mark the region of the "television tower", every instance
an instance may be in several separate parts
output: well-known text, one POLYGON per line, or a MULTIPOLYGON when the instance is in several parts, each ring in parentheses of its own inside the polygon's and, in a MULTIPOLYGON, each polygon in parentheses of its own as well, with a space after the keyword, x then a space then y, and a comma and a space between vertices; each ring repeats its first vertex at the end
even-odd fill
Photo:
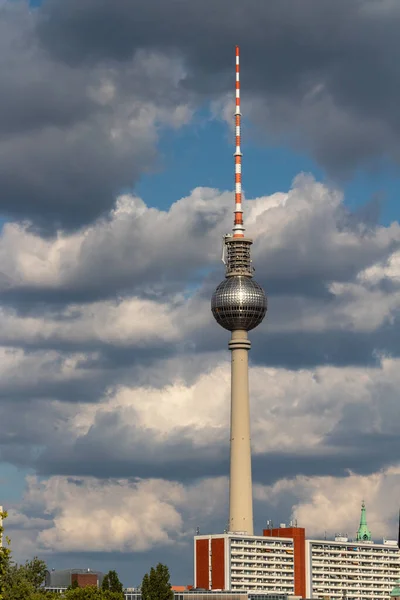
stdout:
POLYGON ((223 261, 226 267, 225 280, 218 285, 212 297, 211 304, 212 313, 219 325, 232 332, 229 347, 231 351, 231 420, 230 443, 229 531, 253 535, 253 513, 251 459, 249 389, 248 380, 248 352, 251 346, 247 333, 259 325, 264 318, 267 308, 266 296, 260 285, 254 281, 251 254, 252 239, 245 237, 243 220, 241 174, 241 124, 239 47, 236 45, 236 94, 235 125, 236 145, 235 156, 235 203, 233 232, 224 236, 224 244, 223 261))

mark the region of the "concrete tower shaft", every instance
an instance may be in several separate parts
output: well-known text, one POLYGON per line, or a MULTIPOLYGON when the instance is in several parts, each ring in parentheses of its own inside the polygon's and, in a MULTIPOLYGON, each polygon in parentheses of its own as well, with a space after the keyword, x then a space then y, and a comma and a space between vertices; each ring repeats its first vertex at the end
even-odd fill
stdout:
POLYGON ((245 330, 234 330, 229 345, 231 352, 231 416, 230 439, 230 472, 229 495, 230 506, 229 519, 229 530, 233 532, 244 532, 250 535, 254 535, 253 526, 252 472, 251 463, 250 406, 249 399, 248 364, 248 355, 251 345, 245 330))
POLYGON ((252 240, 244 236, 244 227, 242 203, 241 154, 241 127, 239 64, 239 48, 236 46, 236 98, 235 121, 236 150, 234 154, 235 160, 235 206, 233 232, 224 237, 224 250, 223 259, 226 266, 225 280, 220 283, 212 296, 211 305, 212 312, 219 325, 232 332, 229 348, 231 352, 231 422, 230 445, 230 498, 229 531, 253 535, 253 516, 249 393, 248 374, 248 353, 251 347, 247 332, 258 326, 264 318, 267 310, 267 300, 262 288, 253 278, 251 251, 252 240))

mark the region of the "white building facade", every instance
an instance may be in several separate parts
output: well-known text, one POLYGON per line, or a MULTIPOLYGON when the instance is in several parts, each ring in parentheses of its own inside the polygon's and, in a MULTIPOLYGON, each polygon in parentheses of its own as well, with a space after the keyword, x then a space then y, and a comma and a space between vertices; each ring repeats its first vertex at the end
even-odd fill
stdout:
POLYGON ((222 589, 236 591, 261 592, 267 594, 273 594, 294 595, 294 546, 293 539, 280 537, 251 536, 229 533, 217 535, 200 535, 195 537, 194 577, 195 587, 207 589, 222 589))
POLYGON ((359 541, 350 541, 345 537, 336 537, 335 540, 306 540, 306 597, 321 598, 335 600, 367 600, 383 598, 389 598, 390 593, 400 576, 400 554, 397 542, 384 540, 382 544, 359 541))

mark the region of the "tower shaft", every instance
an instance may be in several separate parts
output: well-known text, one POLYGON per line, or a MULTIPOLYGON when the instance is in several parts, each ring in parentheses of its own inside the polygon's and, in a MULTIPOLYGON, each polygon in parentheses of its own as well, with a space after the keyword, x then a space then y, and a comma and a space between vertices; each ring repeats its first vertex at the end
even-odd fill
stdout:
POLYGON ((231 352, 231 418, 230 449, 229 526, 230 531, 237 532, 245 532, 249 535, 253 535, 253 510, 252 487, 251 452, 249 392, 248 373, 248 352, 251 346, 246 330, 234 330, 229 345, 231 352))

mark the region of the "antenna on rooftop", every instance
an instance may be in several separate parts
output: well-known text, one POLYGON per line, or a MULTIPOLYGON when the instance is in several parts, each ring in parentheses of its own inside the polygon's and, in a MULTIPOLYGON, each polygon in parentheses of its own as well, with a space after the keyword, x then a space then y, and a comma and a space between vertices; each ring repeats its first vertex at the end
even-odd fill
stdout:
POLYGON ((271 532, 273 528, 273 524, 272 520, 268 519, 266 522, 266 524, 267 528, 271 530, 271 532))
POLYGON ((400 548, 400 508, 399 510, 399 515, 398 530, 398 545, 400 548))

